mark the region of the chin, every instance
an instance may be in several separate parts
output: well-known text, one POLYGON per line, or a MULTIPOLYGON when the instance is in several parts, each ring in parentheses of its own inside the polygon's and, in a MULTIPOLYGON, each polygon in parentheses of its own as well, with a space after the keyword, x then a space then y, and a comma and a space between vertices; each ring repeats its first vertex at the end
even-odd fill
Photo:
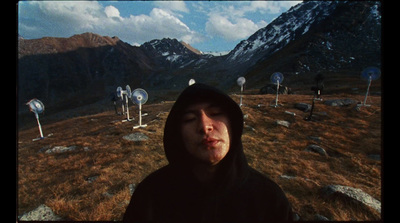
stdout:
POLYGON ((221 161, 223 158, 224 157, 216 156, 211 156, 213 157, 209 157, 205 159, 204 160, 204 161, 211 165, 216 165, 221 162, 221 161))

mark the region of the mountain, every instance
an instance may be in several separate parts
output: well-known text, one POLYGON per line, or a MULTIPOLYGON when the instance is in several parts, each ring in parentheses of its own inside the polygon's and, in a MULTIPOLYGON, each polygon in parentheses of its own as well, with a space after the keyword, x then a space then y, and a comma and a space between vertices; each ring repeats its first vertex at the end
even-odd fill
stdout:
MULTIPOLYGON (((193 78, 197 81, 211 84, 225 90, 237 88, 236 79, 241 76, 245 76, 247 88, 260 88, 269 82, 269 78, 271 74, 278 71, 284 74, 288 83, 301 87, 302 83, 312 81, 316 73, 323 73, 329 76, 338 74, 354 76, 358 76, 365 67, 372 66, 380 67, 381 45, 381 2, 341 1, 305 1, 293 7, 278 17, 265 27, 257 31, 247 39, 242 41, 231 51, 227 55, 221 56, 197 57, 189 55, 182 57, 169 53, 164 49, 158 52, 165 52, 165 57, 158 56, 158 63, 163 65, 158 75, 153 76, 157 81, 152 83, 154 87, 163 88, 172 88, 181 89, 187 85, 187 81, 193 78), (171 62, 171 58, 182 59, 171 62), (299 83, 299 79, 305 80, 299 83)), ((152 40, 152 44, 160 43, 160 40, 152 40)))
MULTIPOLYGON (((262 74, 279 71, 290 77, 309 76, 313 77, 318 73, 323 73, 326 75, 341 73, 352 76, 359 76, 362 70, 369 66, 381 67, 381 29, 380 2, 348 2, 306 2, 302 5, 296 6, 281 16, 286 17, 290 14, 307 6, 318 11, 309 11, 305 15, 310 15, 314 14, 317 18, 312 22, 309 16, 306 16, 305 22, 294 31, 303 35, 288 35, 288 37, 276 44, 268 44, 265 46, 276 46, 269 51, 261 46, 257 50, 262 52, 261 55, 253 60, 257 62, 247 70, 246 74, 251 83, 264 82, 268 81, 268 78, 262 77, 262 74), (295 40, 287 41, 294 36, 295 40), (303 30, 309 30, 303 34, 303 30)), ((279 18, 270 24, 275 28, 275 21, 280 20, 279 18)), ((261 36, 256 36, 256 42, 261 36)))
POLYGON ((38 98, 55 111, 110 99, 117 86, 130 85, 132 89, 139 87, 156 91, 181 91, 192 77, 197 81, 210 84, 225 90, 237 89, 236 79, 241 76, 246 77, 246 89, 259 88, 268 83, 271 73, 279 71, 285 75, 285 83, 302 88, 304 84, 312 81, 316 73, 324 73, 327 77, 337 75, 358 77, 361 71, 368 66, 381 66, 381 2, 359 1, 304 1, 285 12, 269 24, 238 44, 232 51, 222 56, 214 56, 210 54, 203 54, 186 43, 168 38, 146 42, 139 47, 129 45, 116 37, 101 36, 93 33, 86 33, 66 38, 45 37, 33 40, 18 38, 18 106, 23 107, 26 102, 32 98, 38 98))
POLYGON ((199 55, 203 54, 200 50, 196 49, 189 44, 184 42, 185 41, 180 41, 180 43, 186 47, 188 49, 194 53, 199 55))
POLYGON ((175 39, 165 38, 160 40, 156 39, 145 43, 139 47, 150 57, 154 59, 156 63, 159 70, 167 69, 170 70, 176 68, 182 68, 189 65, 194 62, 203 58, 209 58, 211 55, 202 55, 202 53, 188 44, 183 42, 180 42, 175 39))
MULTIPOLYGON (((251 88, 260 87, 268 83, 270 74, 278 71, 283 73, 285 77, 292 76, 296 77, 301 76, 312 80, 316 73, 342 72, 344 70, 353 75, 358 75, 366 66, 380 66, 381 46, 381 2, 339 1, 307 1, 292 7, 265 27, 257 31, 247 39, 240 42, 230 53, 216 61, 210 60, 201 72, 210 74, 218 73, 217 77, 224 76, 220 81, 213 81, 218 83, 220 88, 228 89, 236 86, 236 79, 243 75, 247 80, 246 85, 251 88)), ((197 71, 194 69, 193 76, 197 76, 197 71)))
POLYGON ((59 38, 47 37, 32 40, 24 39, 18 39, 18 96, 19 102, 18 104, 21 108, 26 102, 32 98, 38 98, 46 104, 49 109, 61 110, 76 107, 109 97, 115 90, 118 85, 124 86, 129 83, 140 83, 144 76, 150 73, 155 69, 155 65, 152 59, 147 56, 140 48, 132 46, 120 40, 116 37, 101 36, 93 33, 85 33, 67 38, 59 38))
POLYGON ((156 69, 152 74, 148 75, 143 79, 142 84, 150 88, 163 89, 179 88, 180 90, 184 86, 186 86, 189 79, 183 78, 182 74, 195 69, 209 61, 214 56, 207 54, 203 54, 198 50, 186 43, 175 39, 165 38, 160 40, 156 39, 145 43, 139 47, 145 52, 147 56, 153 60, 156 65, 156 69))
POLYGON ((267 26, 259 30, 247 39, 240 42, 229 54, 227 60, 237 63, 242 63, 249 61, 256 62, 260 57, 264 57, 270 55, 286 46, 291 41, 295 40, 309 31, 310 27, 315 24, 328 17, 335 8, 337 3, 329 1, 325 2, 316 2, 312 1, 297 5, 281 15, 267 26))
POLYGON ((17 104, 19 108, 19 122, 24 123, 26 117, 31 120, 29 111, 25 103, 34 97, 39 99, 46 105, 46 112, 53 113, 75 108, 102 101, 102 104, 110 104, 116 89, 119 85, 124 88, 128 83, 133 89, 141 87, 147 90, 152 87, 159 89, 158 83, 168 87, 165 83, 168 79, 170 71, 180 68, 195 61, 199 62, 200 58, 208 58, 212 55, 204 55, 188 44, 171 39, 154 40, 146 43, 139 47, 133 46, 122 41, 117 37, 102 36, 94 33, 85 33, 65 38, 46 37, 39 39, 28 39, 18 38, 18 92, 17 104))

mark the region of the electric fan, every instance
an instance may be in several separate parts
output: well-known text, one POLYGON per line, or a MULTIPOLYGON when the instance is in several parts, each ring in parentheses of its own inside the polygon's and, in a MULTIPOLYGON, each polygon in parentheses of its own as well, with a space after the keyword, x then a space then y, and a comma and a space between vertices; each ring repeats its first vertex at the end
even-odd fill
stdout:
POLYGON ((272 74, 270 78, 271 83, 277 85, 276 94, 275 105, 271 105, 274 107, 278 107, 278 97, 280 84, 281 84, 284 78, 282 73, 278 72, 276 72, 272 74))
POLYGON ((245 79, 244 77, 240 77, 237 79, 237 83, 241 88, 240 103, 239 105, 241 108, 242 104, 243 88, 243 84, 244 85, 246 80, 245 79))
POLYGON ((147 126, 147 124, 142 124, 142 115, 141 113, 142 105, 146 103, 148 99, 148 95, 146 91, 144 89, 138 88, 132 92, 132 94, 131 99, 133 103, 138 105, 139 107, 139 125, 133 127, 133 129, 142 128, 147 126))
POLYGON ((44 139, 44 138, 41 126, 39 119, 39 114, 41 114, 45 109, 45 107, 43 103, 39 100, 35 98, 36 99, 32 99, 28 102, 25 104, 29 106, 30 111, 34 113, 36 118, 39 129, 40 134, 40 138, 33 139, 33 141, 39 140, 40 139, 44 139))

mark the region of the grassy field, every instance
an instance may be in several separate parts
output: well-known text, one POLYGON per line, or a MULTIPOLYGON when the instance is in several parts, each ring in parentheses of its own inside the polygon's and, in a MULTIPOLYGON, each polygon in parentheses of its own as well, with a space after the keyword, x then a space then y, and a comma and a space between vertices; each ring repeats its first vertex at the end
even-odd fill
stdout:
MULTIPOLYGON (((321 196, 320 189, 326 185, 337 184, 359 188, 381 202, 381 161, 372 160, 368 155, 381 154, 381 115, 381 96, 370 96, 367 101, 372 107, 362 107, 360 111, 355 110, 355 104, 347 107, 332 107, 317 101, 314 111, 316 115, 312 121, 303 120, 308 114, 294 108, 295 103, 303 102, 311 104, 312 95, 279 95, 279 102, 284 105, 273 109, 275 95, 244 95, 242 108, 245 115, 245 129, 242 138, 246 155, 250 165, 268 176, 279 184, 285 192, 295 211, 300 215, 302 220, 313 220, 316 213, 333 220, 380 220, 380 214, 371 208, 338 199, 328 199, 321 196), (304 151, 309 144, 316 144, 325 149, 329 155, 325 157, 318 154, 304 151), (291 123, 289 128, 277 125, 275 120, 285 120, 291 123), (285 178, 281 175, 296 176, 292 179, 285 178), (286 114, 285 111, 294 112, 295 116, 286 114)), ((137 109, 131 106, 131 116, 136 117, 134 122, 120 122, 124 118, 111 111, 49 123, 42 126, 45 135, 52 133, 47 139, 31 142, 40 135, 37 127, 22 130, 18 132, 18 198, 18 215, 33 210, 41 204, 46 204, 58 215, 67 220, 121 220, 130 199, 130 184, 136 185, 150 173, 167 164, 162 142, 164 124, 173 102, 167 101, 163 103, 145 104, 142 109, 149 114, 143 118, 143 122, 148 124, 147 128, 132 130, 132 126, 137 124, 137 109), (122 139, 124 135, 140 132, 148 136, 149 140, 142 142, 133 142, 122 139), (56 146, 76 146, 75 150, 69 152, 48 154, 43 152, 56 146)), ((363 95, 346 94, 324 95, 323 100, 346 98, 362 101, 363 95)), ((231 95, 238 102, 239 95, 231 95)))

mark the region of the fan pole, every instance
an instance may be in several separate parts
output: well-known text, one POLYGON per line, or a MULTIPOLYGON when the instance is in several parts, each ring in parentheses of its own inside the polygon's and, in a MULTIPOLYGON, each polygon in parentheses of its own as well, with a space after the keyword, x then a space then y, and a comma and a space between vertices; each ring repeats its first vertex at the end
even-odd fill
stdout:
POLYGON ((369 94, 369 90, 371 85, 372 79, 373 78, 369 77, 369 84, 368 85, 366 94, 363 102, 363 106, 366 106, 366 102, 368 94, 369 94))
POLYGON ((279 106, 278 105, 278 101, 279 87, 279 80, 277 80, 277 87, 276 94, 275 107, 279 106))
POLYGON ((43 134, 40 122, 39 121, 39 117, 38 113, 35 112, 35 116, 38 124, 40 135, 41 137, 39 138, 43 139, 43 137, 44 139, 43 134))
POLYGON ((239 106, 241 107, 242 106, 242 102, 243 90, 243 85, 241 85, 241 91, 240 102, 239 106))
POLYGON ((139 126, 142 126, 142 117, 141 112, 142 104, 140 101, 139 106, 139 126))
POLYGON ((129 114, 129 109, 128 102, 129 104, 128 100, 128 96, 126 96, 125 99, 126 104, 127 116, 127 120, 130 121, 129 114))

